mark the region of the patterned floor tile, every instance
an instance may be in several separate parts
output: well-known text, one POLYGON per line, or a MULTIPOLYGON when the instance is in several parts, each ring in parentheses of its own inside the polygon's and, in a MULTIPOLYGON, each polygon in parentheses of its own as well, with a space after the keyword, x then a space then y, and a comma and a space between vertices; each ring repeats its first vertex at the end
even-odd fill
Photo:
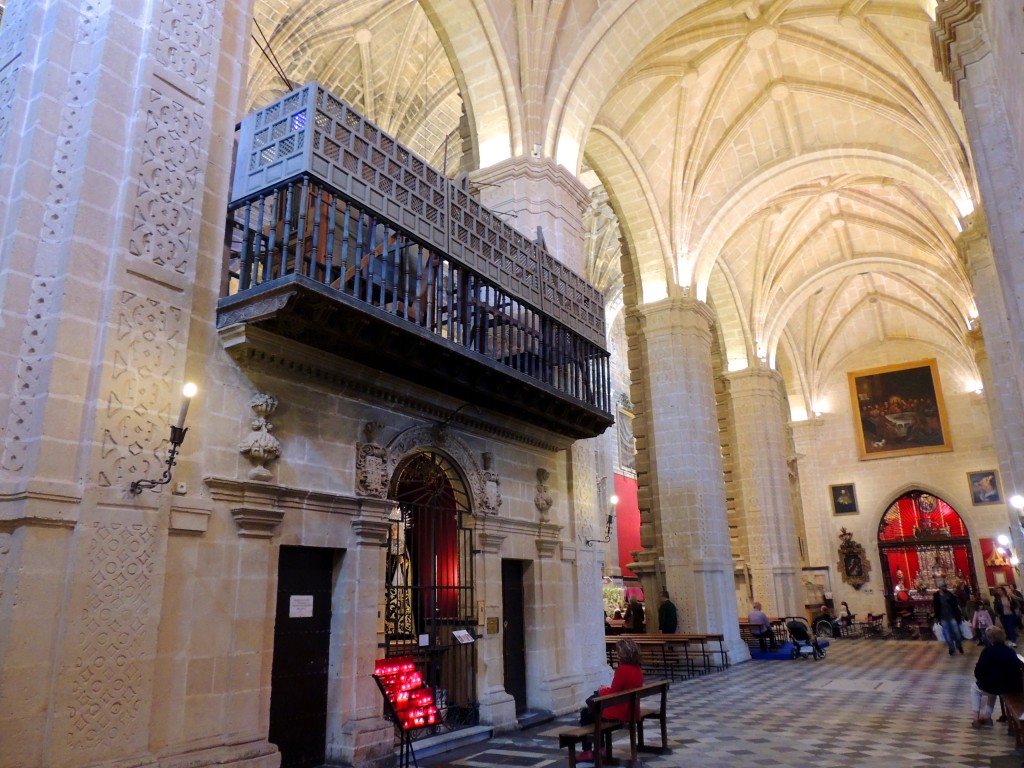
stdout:
MULTIPOLYGON (((949 657, 941 643, 841 639, 832 644, 826 659, 745 663, 715 674, 672 684, 669 696, 669 755, 642 754, 644 768, 889 768, 893 766, 930 766, 940 768, 1020 768, 1024 753, 1015 752, 1014 743, 1001 723, 993 729, 970 729, 969 694, 978 649, 972 646, 964 656, 949 657)), ((568 765, 566 751, 557 749, 557 731, 574 722, 575 715, 567 715, 538 729, 500 735, 492 740, 419 762, 420 768, 514 766, 521 768, 568 765)), ((615 755, 628 754, 628 735, 618 734, 615 740, 615 755)))

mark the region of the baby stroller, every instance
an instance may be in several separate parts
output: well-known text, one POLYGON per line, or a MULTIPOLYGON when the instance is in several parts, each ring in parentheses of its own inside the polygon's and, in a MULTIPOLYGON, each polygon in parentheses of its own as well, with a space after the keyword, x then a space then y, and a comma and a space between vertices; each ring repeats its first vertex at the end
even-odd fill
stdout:
POLYGON ((805 619, 795 617, 786 619, 786 626, 793 644, 792 659, 812 657, 814 660, 823 659, 827 651, 819 645, 816 635, 812 635, 805 619))

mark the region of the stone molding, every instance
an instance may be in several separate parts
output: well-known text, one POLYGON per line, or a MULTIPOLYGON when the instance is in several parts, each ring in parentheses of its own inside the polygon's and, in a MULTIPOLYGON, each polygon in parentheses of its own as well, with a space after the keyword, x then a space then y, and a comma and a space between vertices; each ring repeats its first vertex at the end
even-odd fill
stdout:
POLYGON ((218 333, 225 349, 243 370, 255 369, 276 376, 283 376, 335 387, 339 393, 372 406, 385 403, 392 412, 459 426, 480 434, 550 452, 564 450, 575 441, 540 429, 503 418, 474 417, 467 411, 453 413, 458 407, 433 391, 382 373, 281 337, 254 326, 239 322, 219 328, 218 333))
POLYGON ((73 528, 78 524, 80 508, 83 499, 80 488, 63 484, 55 484, 33 481, 23 486, 5 491, 0 488, 0 530, 11 529, 26 525, 73 528))
POLYGON ((670 297, 654 303, 644 305, 630 310, 641 322, 643 335, 649 335, 678 330, 693 332, 706 336, 709 344, 711 339, 711 327, 715 318, 714 312, 705 302, 689 297, 670 297))
POLYGON ((936 9, 936 19, 931 26, 931 33, 934 66, 952 86, 954 99, 960 104, 960 83, 966 76, 966 68, 990 52, 990 43, 985 33, 981 11, 982 0, 941 0, 936 9))
MULTIPOLYGON (((374 506, 366 501, 350 497, 277 485, 256 481, 241 481, 222 478, 208 477, 203 479, 215 501, 226 504, 238 526, 239 537, 271 538, 279 533, 279 527, 288 511, 357 515, 374 506)), ((380 515, 385 513, 381 504, 380 515)))

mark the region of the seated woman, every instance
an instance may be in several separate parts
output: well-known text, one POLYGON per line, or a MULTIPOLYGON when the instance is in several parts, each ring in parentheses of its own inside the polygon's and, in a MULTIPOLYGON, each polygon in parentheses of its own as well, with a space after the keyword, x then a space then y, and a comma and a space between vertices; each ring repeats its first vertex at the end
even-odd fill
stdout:
POLYGON ((1019 693, 1022 689, 1022 677, 1020 664, 1015 651, 1006 645, 1006 632, 998 626, 989 626, 986 631, 988 645, 983 649, 975 666, 975 682, 971 690, 971 705, 974 718, 971 725, 975 728, 993 725, 992 713, 996 696, 1009 693, 1019 693))
MULTIPOLYGON (((617 641, 615 646, 618 662, 611 685, 607 687, 601 687, 594 695, 601 696, 637 688, 643 685, 643 673, 641 668, 640 649, 632 639, 625 638, 617 641)), ((635 713, 631 713, 629 703, 607 707, 603 712, 604 719, 626 721, 635 717, 635 713)), ((596 714, 590 705, 590 699, 588 698, 587 706, 580 711, 580 725, 590 725, 594 723, 596 714)), ((593 744, 588 740, 582 740, 583 751, 576 759, 581 762, 589 762, 594 759, 593 744)))

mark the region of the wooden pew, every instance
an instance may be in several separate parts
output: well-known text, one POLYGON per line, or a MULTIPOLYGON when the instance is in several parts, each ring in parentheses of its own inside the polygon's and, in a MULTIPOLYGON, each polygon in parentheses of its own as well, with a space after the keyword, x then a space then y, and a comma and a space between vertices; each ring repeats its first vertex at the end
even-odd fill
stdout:
POLYGON ((589 738, 593 744, 595 764, 598 768, 604 765, 617 765, 618 761, 612 756, 612 733, 622 728, 628 729, 630 740, 630 756, 627 765, 636 766, 638 751, 668 753, 666 712, 667 692, 670 684, 667 679, 646 683, 638 688, 591 698, 590 705, 595 711, 595 722, 591 725, 568 728, 558 732, 559 748, 567 747, 570 768, 577 766, 576 745, 589 738), (651 747, 644 744, 643 723, 648 720, 656 720, 660 723, 661 747, 651 747), (630 710, 636 713, 636 718, 627 721, 607 720, 601 716, 608 707, 629 703, 630 710), (643 706, 642 701, 655 696, 660 697, 657 705, 643 706))

